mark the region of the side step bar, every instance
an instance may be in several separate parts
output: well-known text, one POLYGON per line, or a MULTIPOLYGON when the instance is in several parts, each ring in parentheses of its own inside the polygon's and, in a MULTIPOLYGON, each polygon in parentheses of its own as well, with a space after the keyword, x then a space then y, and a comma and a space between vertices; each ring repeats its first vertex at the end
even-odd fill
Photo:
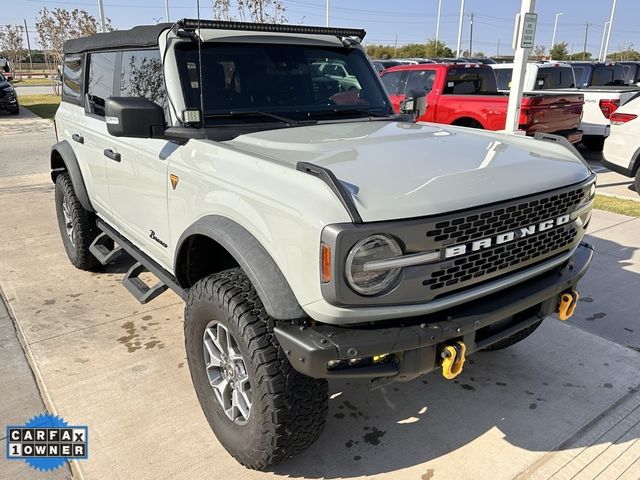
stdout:
POLYGON ((90 252, 95 256, 102 265, 106 265, 117 258, 122 254, 122 249, 119 244, 115 243, 107 234, 103 232, 98 235, 89 247, 90 252), (113 249, 107 244, 113 241, 113 249))
MULTIPOLYGON (((114 241, 118 250, 124 251, 137 261, 128 271, 122 281, 123 285, 140 303, 144 304, 154 299, 169 288, 179 295, 185 301, 187 297, 187 291, 181 287, 175 277, 113 228, 101 219, 97 219, 96 224, 103 233, 93 243, 98 245, 92 252, 102 262, 100 258, 94 251, 95 249, 100 255, 105 250, 109 252, 108 248, 104 245, 105 239, 97 240, 104 235, 114 241), (142 281, 138 276, 145 272, 150 272, 160 280, 157 284, 150 287, 142 281)), ((102 258, 106 258, 114 252, 112 251, 102 258)), ((114 260, 114 256, 108 261, 114 260)))

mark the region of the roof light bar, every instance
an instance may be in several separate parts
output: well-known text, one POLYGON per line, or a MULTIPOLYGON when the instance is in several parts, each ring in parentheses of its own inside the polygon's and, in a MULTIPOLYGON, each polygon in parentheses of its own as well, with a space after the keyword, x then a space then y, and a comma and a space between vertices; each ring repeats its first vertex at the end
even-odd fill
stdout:
POLYGON ((366 35, 366 31, 362 29, 356 29, 336 28, 312 26, 298 25, 276 24, 253 23, 247 22, 235 22, 212 20, 182 19, 177 22, 178 26, 184 29, 196 29, 200 28, 207 29, 236 30, 277 33, 291 33, 321 35, 329 35, 341 38, 346 37, 354 37, 362 41, 366 35))

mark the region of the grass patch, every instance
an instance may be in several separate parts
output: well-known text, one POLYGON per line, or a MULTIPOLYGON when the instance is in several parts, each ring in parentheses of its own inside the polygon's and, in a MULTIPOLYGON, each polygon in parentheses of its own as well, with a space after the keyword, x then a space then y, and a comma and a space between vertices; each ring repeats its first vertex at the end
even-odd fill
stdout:
POLYGON ((51 86, 52 82, 50 78, 29 78, 23 77, 23 80, 15 80, 11 82, 15 86, 38 85, 45 86, 51 86))
POLYGON ((40 95, 22 95, 18 96, 18 100, 21 107, 26 107, 35 114, 43 118, 52 119, 54 116, 60 103, 60 97, 52 94, 42 94, 40 95))
POLYGON ((620 198, 602 195, 596 195, 595 202, 595 208, 601 210, 629 216, 640 217, 640 201, 629 200, 620 198))

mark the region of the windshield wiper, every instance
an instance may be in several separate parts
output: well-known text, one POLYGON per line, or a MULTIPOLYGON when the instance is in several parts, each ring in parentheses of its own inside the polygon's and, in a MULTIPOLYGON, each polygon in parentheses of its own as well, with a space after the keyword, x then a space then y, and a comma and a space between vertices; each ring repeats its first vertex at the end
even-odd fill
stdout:
POLYGON ((352 108, 347 109, 341 109, 323 110, 308 112, 307 115, 309 118, 313 118, 323 116, 333 116, 352 115, 356 114, 365 115, 369 117, 383 118, 389 116, 389 114, 380 113, 367 110, 352 108))
POLYGON ((271 113, 259 111, 231 111, 227 112, 218 114, 211 114, 205 115, 205 119, 226 118, 231 118, 248 117, 253 116, 270 118, 278 121, 284 123, 291 125, 297 125, 300 123, 298 121, 290 118, 271 113))

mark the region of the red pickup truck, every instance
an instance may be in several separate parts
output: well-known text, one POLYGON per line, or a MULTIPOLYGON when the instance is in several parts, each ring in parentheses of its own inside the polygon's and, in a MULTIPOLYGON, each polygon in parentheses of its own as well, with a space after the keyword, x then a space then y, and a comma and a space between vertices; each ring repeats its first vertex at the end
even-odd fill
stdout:
MULTIPOLYGON (((420 121, 455 125, 492 130, 501 130, 505 128, 508 100, 508 94, 498 93, 494 71, 489 66, 470 64, 420 64, 394 67, 381 73, 381 78, 391 98, 395 110, 399 113, 400 103, 410 90, 425 90, 427 107, 425 113, 416 120, 420 121)), ((527 135, 538 133, 551 133, 564 136, 572 143, 579 143, 583 135, 579 129, 584 101, 583 94, 569 92, 565 94, 524 94, 519 122, 519 129, 526 131, 527 135)))

